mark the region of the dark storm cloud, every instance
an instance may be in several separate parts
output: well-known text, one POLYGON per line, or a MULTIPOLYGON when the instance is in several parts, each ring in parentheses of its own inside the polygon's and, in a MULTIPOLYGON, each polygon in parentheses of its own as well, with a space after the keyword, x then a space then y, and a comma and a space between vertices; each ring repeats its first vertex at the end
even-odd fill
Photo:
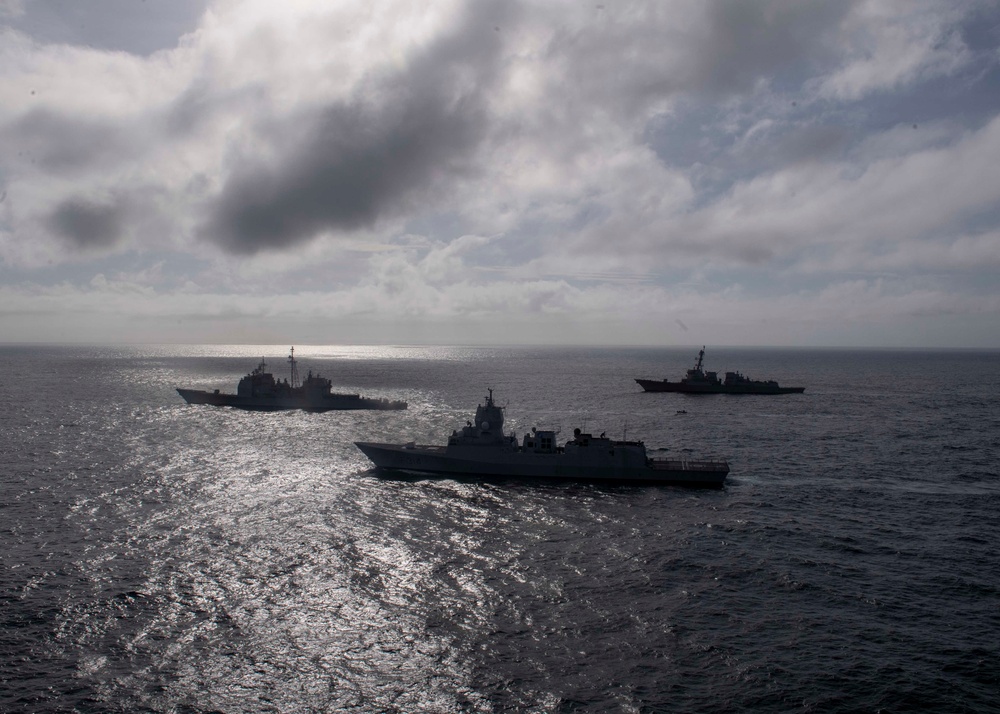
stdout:
POLYGON ((676 6, 666 3, 609 5, 593 22, 574 29, 557 29, 549 51, 554 61, 564 61, 573 85, 578 87, 589 101, 613 102, 628 115, 664 98, 684 95, 709 99, 755 91, 760 81, 797 86, 820 66, 838 55, 837 28, 856 2, 796 2, 792 0, 763 0, 759 3, 736 0, 713 0, 689 5, 690 12, 678 14, 676 6))
POLYGON ((375 225, 381 218, 393 216, 447 186, 471 166, 471 155, 490 129, 484 100, 494 78, 500 42, 496 29, 508 8, 475 3, 471 11, 451 34, 440 38, 408 63, 405 70, 370 78, 354 97, 305 113, 260 124, 257 139, 266 142, 270 154, 265 159, 244 151, 239 154, 201 232, 204 237, 235 253, 245 254, 297 245, 327 231, 345 232, 375 225))
POLYGON ((86 170, 107 160, 119 159, 133 149, 126 133, 114 123, 91 120, 43 109, 34 109, 7 127, 0 129, 0 146, 8 157, 16 156, 24 163, 29 163, 47 172, 70 172, 78 169, 86 170))
POLYGON ((289 131, 306 127, 304 140, 280 158, 280 164, 273 168, 251 157, 241 158, 215 206, 205 234, 228 249, 242 254, 299 243, 325 230, 348 231, 373 225, 381 215, 396 212, 406 197, 428 187, 443 172, 449 172, 474 145, 479 135, 477 112, 444 107, 434 98, 408 97, 397 107, 375 107, 346 104, 330 106, 314 119, 300 118, 289 126, 289 131))
POLYGON ((123 211, 120 205, 113 203, 94 202, 81 199, 63 201, 51 214, 48 221, 50 229, 64 239, 72 246, 83 250, 109 248, 115 245, 123 234, 123 211))
POLYGON ((744 2, 740 0, 716 0, 706 4, 709 25, 708 32, 692 57, 690 80, 693 88, 703 91, 731 92, 749 90, 761 78, 772 80, 783 73, 800 72, 823 56, 831 57, 834 49, 831 43, 835 29, 857 2, 804 2, 800 0, 772 0, 768 2, 744 2))

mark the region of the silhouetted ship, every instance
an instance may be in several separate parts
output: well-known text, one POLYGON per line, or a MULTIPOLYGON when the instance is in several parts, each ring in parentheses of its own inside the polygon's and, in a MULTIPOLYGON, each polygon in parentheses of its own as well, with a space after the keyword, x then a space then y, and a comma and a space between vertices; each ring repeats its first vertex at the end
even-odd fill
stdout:
POLYGON ((642 441, 613 441, 602 434, 598 437, 574 429, 574 439, 559 447, 556 442, 556 432, 534 429, 518 444, 515 434, 503 434, 504 411, 494 403, 491 389, 484 404, 477 408, 475 423, 470 422, 460 431, 454 431, 446 446, 355 442, 356 446, 379 468, 388 471, 402 471, 441 476, 457 476, 578 480, 584 479, 623 482, 651 482, 699 487, 721 488, 730 469, 727 461, 700 461, 649 457, 642 441))
POLYGON ((240 380, 235 394, 178 388, 177 392, 190 404, 205 404, 217 406, 227 406, 250 410, 269 411, 298 409, 317 412, 336 410, 401 410, 407 408, 407 402, 365 397, 355 394, 331 393, 331 380, 309 372, 300 385, 293 347, 288 358, 291 381, 275 379, 264 360, 250 373, 240 380))
POLYGON ((764 381, 752 380, 737 372, 727 372, 723 381, 719 379, 716 372, 702 370, 704 347, 699 352, 695 368, 687 370, 686 376, 679 381, 634 379, 646 392, 676 392, 690 394, 742 394, 765 395, 797 393, 804 392, 805 387, 780 387, 776 381, 770 380, 764 381))

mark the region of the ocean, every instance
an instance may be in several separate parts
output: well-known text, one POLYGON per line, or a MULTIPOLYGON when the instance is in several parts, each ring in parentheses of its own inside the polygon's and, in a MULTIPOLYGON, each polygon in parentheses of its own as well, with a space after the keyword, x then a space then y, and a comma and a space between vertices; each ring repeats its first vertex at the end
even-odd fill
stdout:
POLYGON ((698 348, 295 347, 302 374, 310 369, 332 379, 336 390, 409 401, 409 410, 396 412, 260 413, 184 404, 175 387, 230 390, 264 356, 283 375, 288 346, 6 346, 0 346, 0 705, 2 712, 998 712, 1000 702, 1000 353, 708 348, 705 367, 807 388, 803 395, 747 397, 644 394, 633 378, 678 378, 694 363, 698 348), (575 428, 643 441, 658 454, 728 459, 732 470, 723 490, 704 491, 665 486, 395 478, 373 472, 353 440, 440 442, 470 419, 490 388, 507 410, 507 428, 521 435, 533 426, 558 429, 563 442, 575 428))

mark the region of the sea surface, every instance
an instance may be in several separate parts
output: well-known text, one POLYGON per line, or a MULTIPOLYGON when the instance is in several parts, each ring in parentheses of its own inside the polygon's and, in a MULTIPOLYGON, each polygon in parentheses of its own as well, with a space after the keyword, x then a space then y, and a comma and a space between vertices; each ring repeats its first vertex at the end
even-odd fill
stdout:
POLYGON ((184 404, 175 387, 230 390, 264 356, 284 376, 288 346, 7 346, 0 355, 0 712, 998 712, 1000 704, 1000 352, 707 349, 706 367, 807 387, 801 396, 694 396, 643 393, 633 378, 679 378, 696 360, 697 349, 614 349, 295 346, 303 375, 309 368, 332 379, 336 390, 409 401, 402 412, 259 413, 184 404), (560 442, 575 428, 642 441, 660 453, 729 459, 732 471, 723 490, 544 482, 492 482, 391 478, 373 472, 353 440, 442 442, 476 412, 489 387, 507 410, 507 427, 521 435, 532 426, 561 429, 560 442))

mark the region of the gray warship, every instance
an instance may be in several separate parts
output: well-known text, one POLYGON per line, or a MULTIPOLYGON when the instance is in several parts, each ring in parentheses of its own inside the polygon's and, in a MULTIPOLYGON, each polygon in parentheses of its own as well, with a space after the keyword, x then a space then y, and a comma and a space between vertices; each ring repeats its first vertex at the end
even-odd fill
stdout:
POLYGON ((667 380, 653 380, 637 378, 634 380, 647 392, 672 392, 688 394, 770 395, 800 393, 804 393, 805 387, 781 387, 775 380, 753 380, 737 372, 726 372, 724 381, 720 379, 716 372, 703 370, 704 347, 698 352, 698 359, 693 369, 687 370, 686 376, 675 382, 667 380))
POLYGON ((407 402, 365 397, 355 394, 332 393, 332 381, 309 371, 305 379, 300 382, 293 347, 289 357, 290 379, 276 380, 263 359, 257 367, 239 381, 236 394, 179 388, 175 391, 189 404, 224 406, 256 411, 303 410, 317 412, 336 410, 401 410, 407 408, 407 402))
POLYGON ((729 471, 728 462, 650 458, 642 441, 619 441, 574 430, 574 438, 561 446, 556 445, 556 431, 532 429, 518 444, 515 434, 504 434, 504 409, 495 404, 491 388, 484 404, 477 407, 475 420, 451 435, 446 446, 360 442, 354 443, 379 469, 427 474, 435 476, 583 480, 674 484, 695 487, 721 488, 729 471))

